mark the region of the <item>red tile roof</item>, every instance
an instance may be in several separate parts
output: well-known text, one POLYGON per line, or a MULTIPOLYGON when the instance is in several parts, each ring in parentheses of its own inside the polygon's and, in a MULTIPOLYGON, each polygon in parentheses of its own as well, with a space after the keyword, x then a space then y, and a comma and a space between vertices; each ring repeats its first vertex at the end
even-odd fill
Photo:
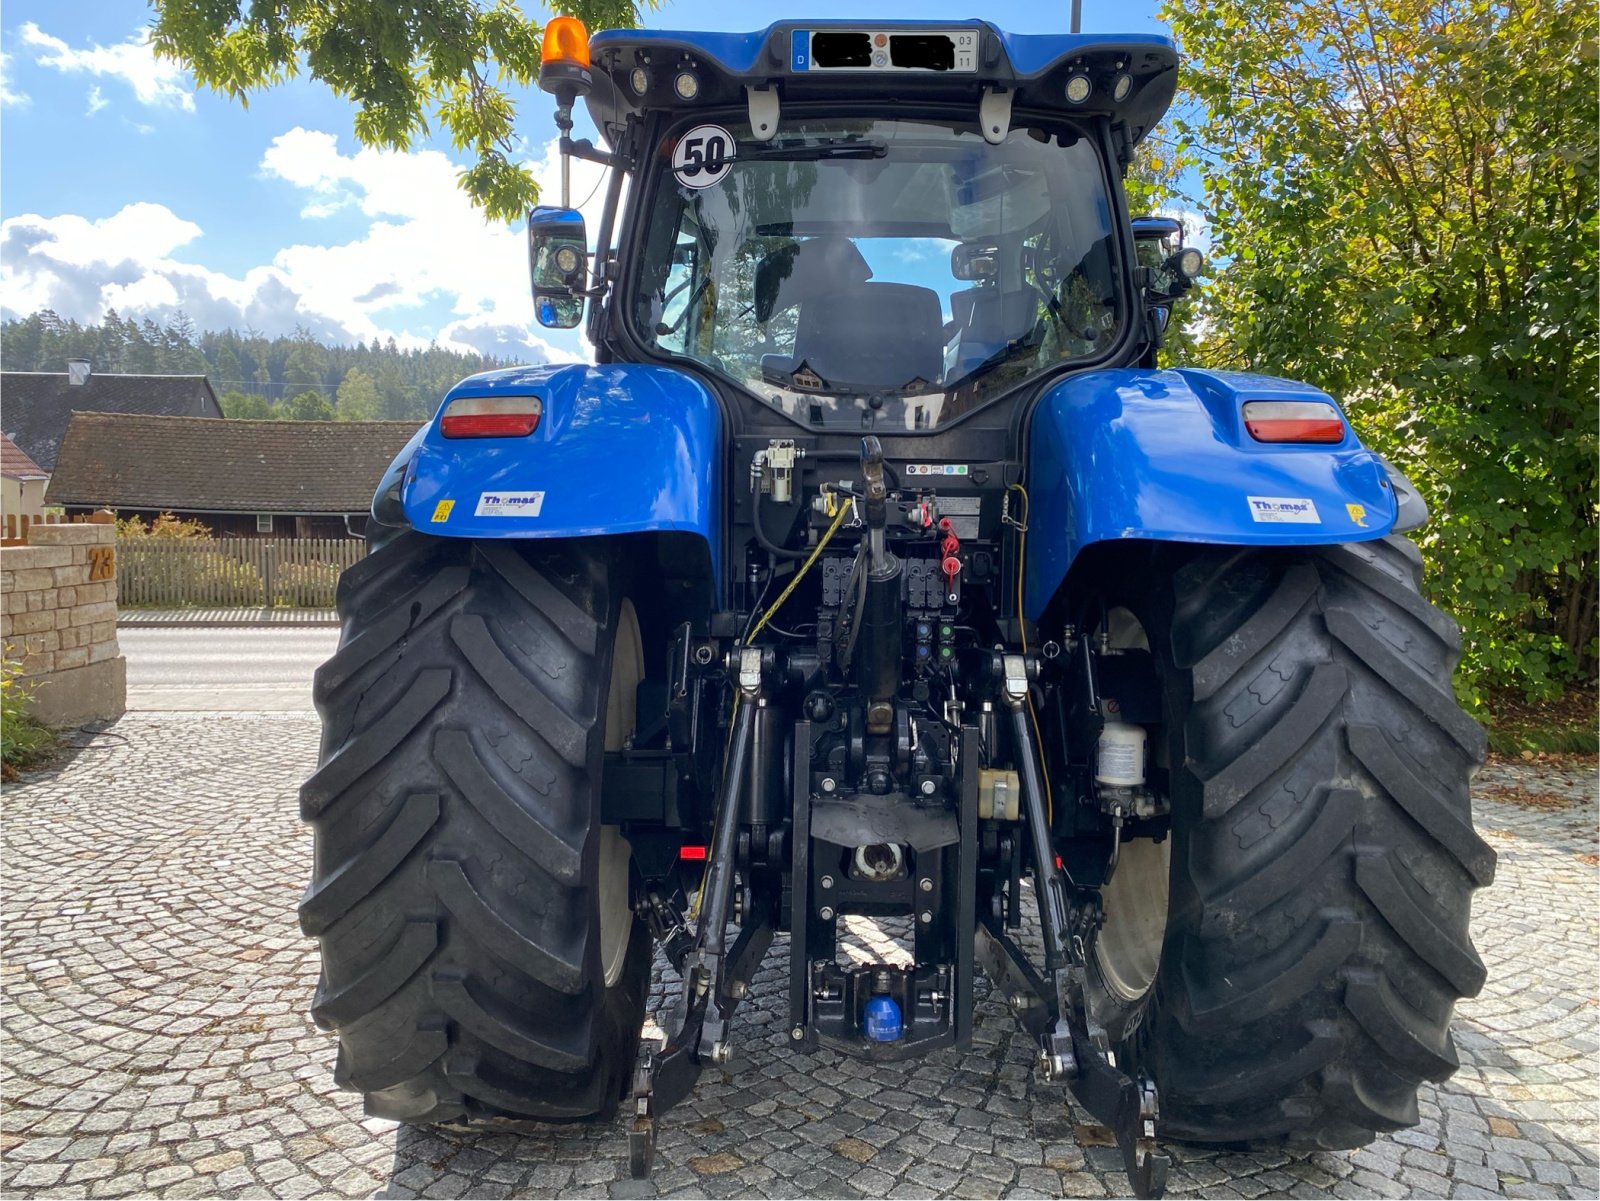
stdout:
POLYGON ((21 480, 48 479, 50 475, 42 469, 7 436, 0 434, 0 474, 8 478, 21 480))
POLYGON ((72 385, 66 373, 0 372, 0 430, 13 439, 34 461, 48 472, 54 471, 59 445, 72 414, 79 411, 221 418, 223 414, 209 381, 203 376, 172 376, 94 373, 82 385, 72 385))
POLYGON ((307 422, 152 416, 79 412, 71 416, 46 496, 47 504, 217 513, 356 514, 367 512, 382 473, 419 427, 418 422, 307 422))

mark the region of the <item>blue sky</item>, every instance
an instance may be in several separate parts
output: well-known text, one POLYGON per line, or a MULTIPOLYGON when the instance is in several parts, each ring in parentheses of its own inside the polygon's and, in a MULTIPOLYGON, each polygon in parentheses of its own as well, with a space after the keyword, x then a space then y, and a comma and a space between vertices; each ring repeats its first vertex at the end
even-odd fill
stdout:
MULTIPOLYGON (((363 150, 353 137, 351 108, 319 84, 299 79, 254 97, 248 109, 197 87, 183 71, 154 59, 143 41, 151 10, 136 0, 9 0, 0 16, 0 311, 15 317, 45 306, 78 321, 97 321, 110 306, 125 316, 165 318, 182 309, 202 328, 251 327, 272 336, 304 326, 331 343, 393 337, 403 345, 438 341, 519 357, 583 355, 579 336, 533 326, 521 231, 484 222, 453 185, 463 159, 443 143, 425 143, 408 155, 363 150)), ((701 0, 668 0, 647 22, 660 28, 751 29, 791 18, 863 17, 860 3, 811 2, 797 8, 756 0, 738 6, 701 0)), ((557 197, 550 100, 533 89, 518 96, 525 155, 557 197)), ((1161 31, 1153 0, 1085 0, 1083 23, 1088 32, 1161 31)), ((1016 32, 1065 31, 1069 6, 989 0, 980 15, 1016 32)), ((964 18, 974 14, 970 0, 891 0, 868 9, 874 18, 964 18)), ((542 22, 546 12, 524 0, 523 13, 542 22)), ((575 200, 595 177, 579 170, 575 200)))

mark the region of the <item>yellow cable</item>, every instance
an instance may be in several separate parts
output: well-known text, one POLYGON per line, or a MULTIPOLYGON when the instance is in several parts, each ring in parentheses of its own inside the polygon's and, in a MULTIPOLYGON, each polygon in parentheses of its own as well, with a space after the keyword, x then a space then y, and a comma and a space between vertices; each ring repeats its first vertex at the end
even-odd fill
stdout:
MULTIPOLYGON (((840 506, 832 522, 810 554, 777 599, 762 615, 743 642, 748 645, 789 597, 843 523, 846 516, 854 510, 855 502, 852 496, 847 504, 840 506)), ((708 855, 700 883, 688 915, 691 920, 697 919, 709 869, 710 860, 708 855)), ((730 728, 725 753, 725 760, 731 746, 742 694, 736 688, 733 705, 730 714, 730 728)), ((824 489, 824 496, 829 495, 828 489, 824 489)), ((716 823, 714 814, 713 829, 716 823)))
MULTIPOLYGON (((1021 519, 1018 525, 1018 547, 1016 608, 1022 649, 1025 656, 1028 651, 1026 620, 1023 613, 1025 549, 1030 506, 1027 490, 1020 483, 1011 483, 1008 488, 1021 496, 1021 519)), ((1030 688, 1026 702, 1030 720, 1038 747, 1040 766, 1046 794, 1047 824, 1053 825, 1053 792, 1049 775, 1041 729, 1032 700, 1030 688)))
POLYGON ((816 546, 775 602, 765 611, 745 640, 746 644, 750 643, 793 592, 842 524, 847 514, 854 511, 855 501, 852 496, 846 505, 841 506, 833 521, 816 546))

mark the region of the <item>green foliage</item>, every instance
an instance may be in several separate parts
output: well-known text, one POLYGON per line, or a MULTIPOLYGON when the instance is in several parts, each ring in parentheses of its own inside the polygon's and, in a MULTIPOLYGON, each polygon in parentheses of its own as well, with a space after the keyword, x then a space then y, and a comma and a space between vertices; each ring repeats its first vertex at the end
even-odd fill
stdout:
POLYGON ((1193 6, 1169 0, 1161 13, 1184 47, 1192 109, 1177 127, 1199 164, 1220 272, 1207 294, 1205 359, 1303 378, 1341 397, 1363 436, 1417 482, 1434 514, 1421 536, 1431 592, 1464 626, 1463 700, 1481 708, 1492 685, 1546 698, 1596 672, 1596 386, 1597 346, 1596 9, 1577 0, 1535 0, 1511 7, 1482 0, 1221 0, 1193 6))
POLYGON ((218 399, 224 414, 227 418, 268 420, 281 418, 281 415, 269 401, 258 395, 236 391, 227 391, 218 399))
POLYGON ((373 421, 379 419, 379 397, 377 388, 372 376, 359 368, 351 368, 346 374, 337 391, 336 418, 342 421, 373 421))
POLYGON ((213 535, 212 530, 201 521, 194 519, 180 519, 169 511, 160 513, 147 524, 136 515, 116 520, 116 532, 119 542, 129 539, 185 540, 210 539, 213 535))
MULTIPOLYGON (((508 89, 525 87, 536 81, 540 58, 540 28, 522 14, 515 0, 306 0, 150 0, 156 12, 152 38, 156 54, 185 64, 201 83, 247 104, 250 95, 305 71, 354 105, 354 132, 363 145, 404 151, 439 128, 457 149, 477 156, 461 177, 462 186, 492 220, 517 221, 539 198, 531 171, 513 159, 517 109, 508 89)), ((630 0, 562 0, 553 7, 583 20, 590 30, 637 25, 638 9, 630 0)))
POLYGON ((295 396, 283 406, 285 419, 295 421, 332 421, 334 417, 333 409, 328 400, 317 391, 305 391, 295 396))
POLYGON ((48 758, 57 743, 55 734, 32 717, 32 695, 20 680, 20 665, 7 654, 0 657, 0 770, 7 779, 13 778, 19 770, 38 764, 48 758))

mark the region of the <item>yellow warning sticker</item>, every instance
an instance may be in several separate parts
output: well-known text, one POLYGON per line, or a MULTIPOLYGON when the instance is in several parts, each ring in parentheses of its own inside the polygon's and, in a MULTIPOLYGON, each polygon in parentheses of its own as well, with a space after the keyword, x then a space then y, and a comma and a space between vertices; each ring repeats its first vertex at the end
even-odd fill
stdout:
POLYGON ((1363 505, 1355 503, 1346 503, 1347 512, 1350 517, 1359 527, 1366 528, 1366 519, 1367 513, 1363 505))
POLYGON ((448 520, 454 505, 454 500, 446 500, 438 501, 431 518, 432 523, 442 523, 448 520))

